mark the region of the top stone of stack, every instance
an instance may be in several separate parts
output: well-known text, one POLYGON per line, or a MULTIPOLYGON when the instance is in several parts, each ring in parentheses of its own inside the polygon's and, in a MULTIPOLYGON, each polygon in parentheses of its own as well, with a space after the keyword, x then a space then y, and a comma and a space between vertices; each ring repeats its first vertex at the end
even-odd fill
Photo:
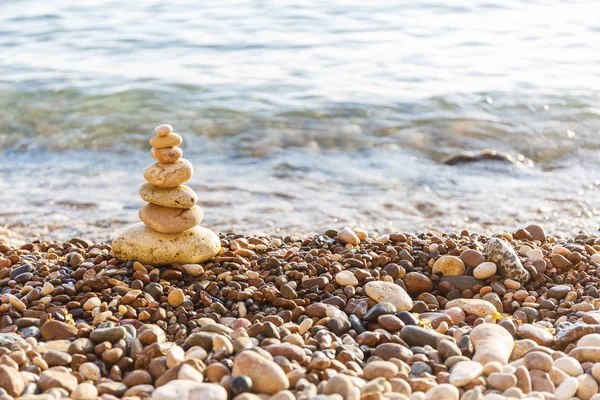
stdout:
POLYGON ((152 185, 161 188, 173 188, 182 185, 191 179, 193 172, 193 167, 190 162, 182 158, 182 151, 178 146, 184 141, 179 134, 172 132, 173 128, 169 125, 164 125, 159 125, 155 130, 156 136, 149 140, 152 146, 151 153, 152 157, 158 162, 147 167, 144 173, 144 178, 152 185))
POLYGON ((148 166, 143 173, 147 182, 140 187, 140 197, 149 203, 140 209, 139 216, 142 222, 131 226, 122 231, 113 242, 113 250, 119 259, 133 259, 150 264, 187 263, 197 263, 211 258, 218 253, 220 246, 219 238, 215 233, 199 225, 204 215, 203 211, 197 204, 197 197, 193 190, 184 184, 190 180, 194 172, 191 162, 182 158, 182 150, 178 147, 183 141, 182 137, 174 132, 170 125, 165 124, 155 127, 156 136, 150 139, 152 157, 158 162, 148 166))

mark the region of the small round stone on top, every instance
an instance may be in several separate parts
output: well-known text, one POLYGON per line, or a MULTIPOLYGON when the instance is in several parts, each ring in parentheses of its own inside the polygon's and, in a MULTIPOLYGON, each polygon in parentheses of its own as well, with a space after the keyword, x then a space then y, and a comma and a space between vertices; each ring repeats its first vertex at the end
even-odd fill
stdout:
POLYGON ((165 136, 167 135, 173 131, 173 127, 171 125, 167 124, 162 124, 155 127, 154 131, 157 136, 165 136))

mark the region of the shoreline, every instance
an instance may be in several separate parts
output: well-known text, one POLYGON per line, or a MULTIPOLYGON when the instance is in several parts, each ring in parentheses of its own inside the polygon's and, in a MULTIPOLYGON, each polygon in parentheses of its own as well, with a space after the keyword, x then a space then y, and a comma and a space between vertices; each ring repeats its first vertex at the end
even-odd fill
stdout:
POLYGON ((64 242, 28 243, 15 248, 0 241, 0 345, 2 398, 46 398, 44 393, 80 399, 90 398, 223 399, 360 399, 421 400, 428 399, 577 398, 597 400, 600 377, 600 267, 600 237, 584 234, 569 238, 548 237, 541 226, 534 225, 492 237, 467 232, 410 234, 396 233, 375 238, 360 230, 329 230, 317 236, 275 238, 221 233, 222 251, 210 262, 165 268, 115 260, 108 244, 76 239, 64 242))

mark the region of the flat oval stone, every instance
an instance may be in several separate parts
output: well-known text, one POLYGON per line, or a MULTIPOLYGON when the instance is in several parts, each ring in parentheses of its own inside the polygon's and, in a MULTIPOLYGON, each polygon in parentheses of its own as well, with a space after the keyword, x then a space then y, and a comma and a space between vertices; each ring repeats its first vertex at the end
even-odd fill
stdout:
POLYGON ((462 309, 466 314, 470 314, 474 315, 478 317, 484 317, 495 314, 497 311, 495 307, 492 303, 481 299, 465 299, 461 298, 459 299, 452 300, 445 304, 447 309, 454 307, 458 307, 462 309))
POLYGON ((146 181, 155 186, 166 188, 171 188, 179 186, 189 181, 193 174, 193 166, 188 160, 181 158, 175 163, 168 164, 158 163, 149 165, 144 171, 144 177, 146 181))
POLYGON ((483 254, 476 250, 471 249, 467 249, 461 253, 460 257, 461 259, 467 267, 476 267, 482 263, 485 262, 485 258, 483 254))
POLYGON ((163 136, 167 135, 173 131, 173 127, 171 125, 167 124, 162 124, 157 126, 156 126, 154 130, 155 134, 159 136, 163 136))
POLYGON ((204 215, 202 209, 196 205, 189 209, 185 209, 165 207, 149 203, 142 207, 139 212, 140 219, 150 228, 158 232, 165 233, 176 233, 185 231, 199 224, 202 220, 204 215))
POLYGON ((475 278, 484 280, 487 279, 496 274, 497 268, 496 264, 492 262, 484 262, 480 264, 473 270, 473 275, 475 278))
POLYGON ((380 281, 373 281, 367 283, 364 287, 366 294, 372 299, 378 302, 387 302, 393 304, 396 308, 396 312, 408 311, 412 308, 413 304, 412 300, 402 287, 393 283, 380 281))
POLYGON ((179 147, 175 146, 176 147, 167 147, 159 149, 155 148, 151 148, 151 156, 157 161, 163 163, 173 163, 179 160, 182 155, 182 151, 179 147))
POLYGON ((122 260, 137 260, 144 264, 169 264, 174 263, 185 264, 200 263, 213 257, 220 251, 220 241, 218 236, 210 230, 199 225, 180 233, 168 234, 154 231, 140 222, 130 226, 121 231, 111 244, 115 257, 122 260))
POLYGON ((268 394, 272 395, 289 387, 289 381, 286 375, 277 363, 273 361, 268 360, 257 353, 250 351, 242 351, 234 360, 231 375, 234 377, 244 375, 249 377, 252 381, 253 387, 255 392, 268 394))
POLYGON ((183 141, 182 137, 178 133, 171 132, 163 136, 155 136, 150 139, 150 143, 152 147, 159 149, 168 147, 172 147, 179 146, 183 141))
POLYGON ((549 346, 553 342, 554 338, 553 334, 547 330, 541 327, 529 323, 525 323, 517 326, 517 334, 522 338, 527 339, 531 339, 539 345, 544 346, 549 346))
POLYGON ((453 385, 457 387, 461 387, 473 381, 479 377, 483 371, 483 367, 480 363, 472 361, 461 361, 453 366, 450 373, 449 382, 453 385))
POLYGON ((144 183, 139 190, 140 197, 146 202, 165 207, 184 209, 188 209, 197 204, 197 195, 190 187, 183 185, 172 188, 165 188, 152 185, 148 183, 144 183))
POLYGON ((341 286, 357 286, 359 282, 355 275, 350 271, 346 270, 345 270, 336 274, 335 279, 337 284, 341 286))
POLYGON ((417 326, 407 326, 400 330, 400 335, 401 339, 405 341, 409 346, 423 346, 428 345, 434 348, 437 348, 437 342, 446 336, 432 329, 428 329, 417 326))

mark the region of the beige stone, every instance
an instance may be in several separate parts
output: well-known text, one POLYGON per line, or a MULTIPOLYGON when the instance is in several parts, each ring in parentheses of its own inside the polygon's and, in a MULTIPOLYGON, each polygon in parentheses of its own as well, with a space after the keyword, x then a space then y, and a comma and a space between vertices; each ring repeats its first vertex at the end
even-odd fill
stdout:
POLYGON ((458 298, 450 301, 446 303, 446 309, 454 307, 458 307, 462 309, 466 314, 470 314, 474 315, 478 317, 484 317, 494 315, 497 311, 494 305, 486 300, 478 299, 474 299, 458 298))
POLYGON ((514 345, 514 340, 508 331, 499 325, 486 323, 478 325, 471 331, 470 338, 475 350, 473 361, 479 362, 483 364, 496 361, 503 365, 507 364, 514 345))
POLYGON ((202 210, 199 206, 194 206, 189 209, 185 209, 165 207, 149 203, 142 207, 139 212, 139 218, 150 228, 158 232, 165 233, 176 233, 185 231, 199 224, 202 220, 204 215, 202 210))
POLYGON ((181 158, 175 163, 169 164, 157 163, 149 165, 144 171, 144 178, 152 185, 164 188, 173 188, 184 184, 193 176, 193 166, 188 160, 181 158))
POLYGON ((349 244, 356 245, 360 244, 360 239, 352 229, 348 227, 345 227, 337 233, 337 236, 339 240, 346 244, 349 244))
POLYGON ((175 146, 176 147, 156 148, 152 148, 150 153, 153 158, 159 162, 164 163, 174 163, 180 159, 182 155, 182 151, 179 147, 175 146))
POLYGON ((155 127, 154 131, 156 135, 160 136, 164 136, 167 135, 173 131, 173 127, 171 125, 167 124, 162 124, 155 127))
POLYGON ((172 147, 179 146, 183 141, 182 137, 178 133, 171 132, 163 136, 155 136, 150 139, 150 145, 155 148, 159 149, 168 147, 172 147))
POLYGON ((165 188, 152 185, 148 183, 144 183, 139 190, 140 197, 145 201, 159 206, 183 209, 188 209, 194 206, 197 202, 197 197, 195 192, 190 187, 183 185, 172 188, 165 188))
POLYGON ((473 270, 473 276, 478 279, 487 279, 496 274, 497 268, 496 264, 495 264, 491 262, 484 262, 480 264, 473 270))
POLYGON ((279 365, 272 361, 268 360, 257 353, 247 350, 238 354, 234 361, 231 375, 234 377, 242 375, 248 376, 253 381, 253 390, 258 393, 263 393, 272 395, 282 390, 288 389, 289 385, 288 378, 279 365))
POLYGON ((432 273, 436 274, 440 274, 443 276, 460 276, 464 275, 465 271, 465 266, 462 260, 458 257, 454 256, 444 255, 437 260, 433 266, 432 273))
POLYGON ((461 387, 468 384, 476 379, 481 375, 483 371, 483 367, 480 363, 473 361, 461 361, 452 367, 449 378, 449 383, 457 387, 461 387))
POLYGON ((119 233, 112 243, 114 255, 121 260, 137 260, 145 264, 166 264, 177 263, 182 264, 203 262, 215 256, 220 251, 220 241, 217 235, 208 229, 198 226, 177 234, 169 234, 157 232, 147 227, 142 223, 137 223, 126 228, 119 233))
POLYGON ((379 303, 382 302, 387 302, 393 304, 396 308, 396 312, 408 311, 414 306, 411 298, 402 287, 393 283, 381 281, 371 281, 364 286, 364 290, 369 297, 379 303))

